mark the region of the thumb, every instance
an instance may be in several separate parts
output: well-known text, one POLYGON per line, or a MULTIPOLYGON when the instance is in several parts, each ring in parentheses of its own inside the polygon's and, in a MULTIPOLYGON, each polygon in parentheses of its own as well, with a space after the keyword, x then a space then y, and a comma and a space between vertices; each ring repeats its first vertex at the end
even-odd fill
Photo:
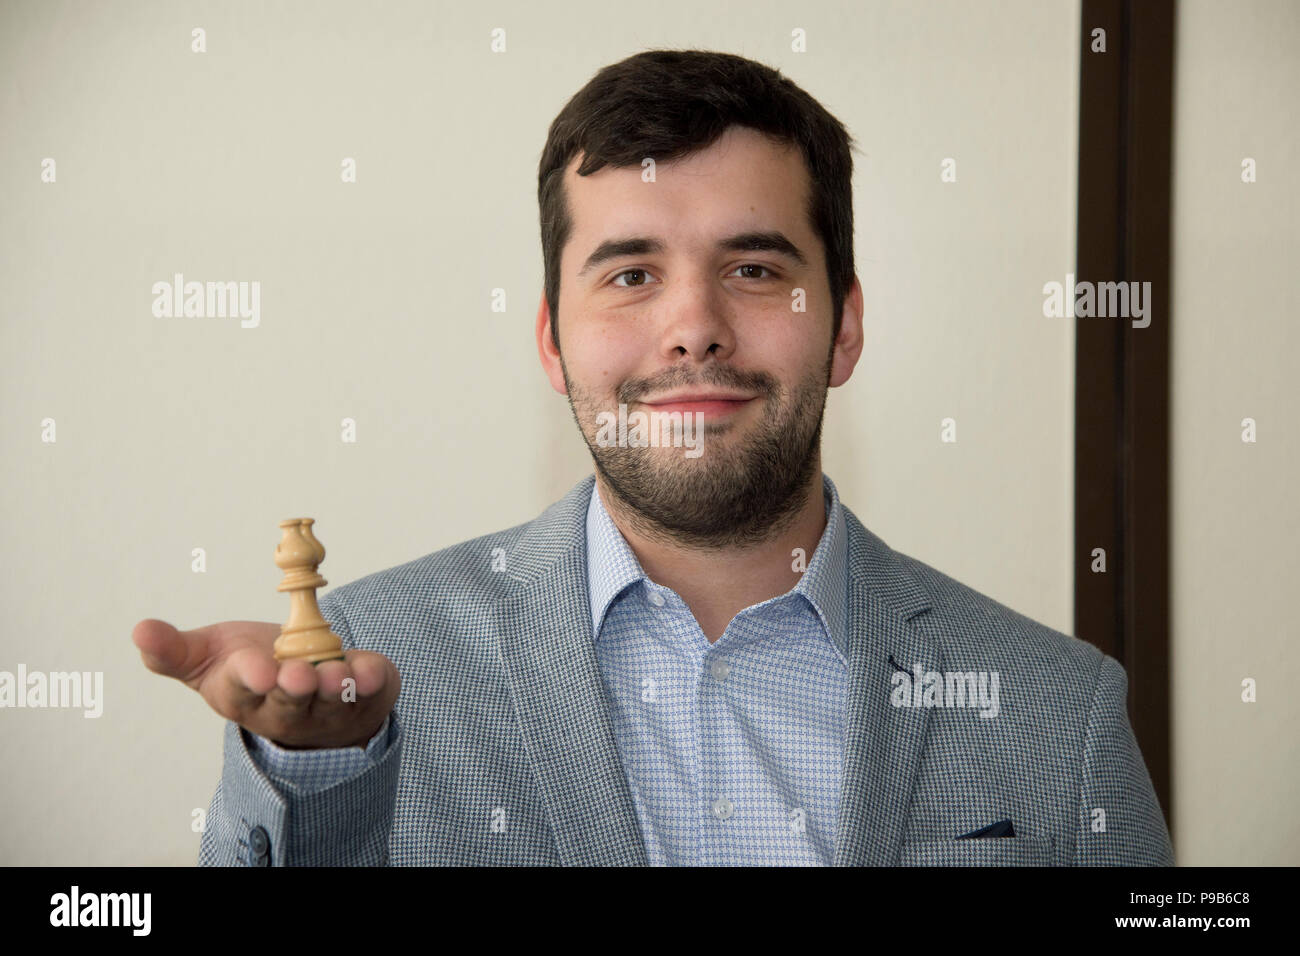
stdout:
POLYGON ((132 637, 134 643, 140 651, 144 663, 151 671, 181 680, 194 669, 195 663, 205 658, 207 641, 201 630, 187 634, 179 631, 167 622, 155 619, 146 619, 138 623, 133 630, 132 637))

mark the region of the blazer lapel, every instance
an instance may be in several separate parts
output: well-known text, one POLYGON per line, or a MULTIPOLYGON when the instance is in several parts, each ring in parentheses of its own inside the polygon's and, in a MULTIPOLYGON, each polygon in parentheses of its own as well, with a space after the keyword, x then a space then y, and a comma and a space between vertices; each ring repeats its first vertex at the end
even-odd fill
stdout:
POLYGON ((521 584, 516 596, 506 609, 500 639, 501 656, 530 761, 557 837, 564 865, 648 865, 648 858, 631 794, 616 745, 609 709, 594 649, 587 579, 585 517, 595 476, 589 476, 529 525, 506 557, 507 572, 521 584))
POLYGON ((846 508, 849 558, 847 655, 850 667, 844 759, 837 830, 835 865, 894 865, 898 861, 909 806, 929 724, 929 709, 891 705, 895 662, 908 672, 918 662, 925 671, 942 669, 938 644, 911 620, 931 607, 924 591, 885 543, 872 533, 846 508))

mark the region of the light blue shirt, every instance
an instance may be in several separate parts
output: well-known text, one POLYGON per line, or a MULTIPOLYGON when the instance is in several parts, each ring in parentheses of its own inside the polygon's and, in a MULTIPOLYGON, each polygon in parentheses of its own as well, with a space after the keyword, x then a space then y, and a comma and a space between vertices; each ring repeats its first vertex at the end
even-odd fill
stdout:
MULTIPOLYGON (((823 475, 827 524, 812 558, 791 555, 792 568, 807 567, 791 591, 740 611, 712 645, 677 592, 650 581, 593 488, 586 521, 588 577, 596 655, 608 699, 616 741, 652 865, 829 865, 834 858, 843 758, 847 689, 847 529, 835 485, 823 475)), ((386 721, 366 747, 289 751, 245 730, 253 759, 278 786, 306 793, 334 785, 379 760, 390 743, 391 721, 386 721)))
POLYGON ((595 651, 610 702, 615 736, 652 865, 828 865, 833 862, 842 767, 848 673, 846 650, 847 592, 847 532, 835 485, 824 477, 827 523, 814 555, 802 561, 803 575, 791 591, 739 611, 714 644, 708 641, 688 606, 676 592, 649 580, 594 489, 587 518, 588 565, 595 651))

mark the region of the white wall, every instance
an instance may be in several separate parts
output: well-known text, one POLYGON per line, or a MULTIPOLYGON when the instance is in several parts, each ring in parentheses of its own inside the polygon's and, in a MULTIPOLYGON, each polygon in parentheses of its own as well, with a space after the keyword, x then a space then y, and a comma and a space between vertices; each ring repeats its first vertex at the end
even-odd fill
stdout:
POLYGON ((1174 134, 1172 393, 1172 600, 1174 842, 1180 865, 1300 865, 1300 698, 1294 594, 1300 563, 1297 559, 1300 402, 1295 378, 1300 346, 1297 322, 1300 198, 1296 172, 1300 154, 1300 5, 1283 0, 1218 3, 1186 0, 1178 6, 1174 134), (1242 183, 1242 160, 1256 160, 1257 182, 1242 183), (1257 682, 1257 702, 1242 702, 1243 679, 1257 682), (1257 422, 1257 442, 1242 442, 1244 418, 1257 422))

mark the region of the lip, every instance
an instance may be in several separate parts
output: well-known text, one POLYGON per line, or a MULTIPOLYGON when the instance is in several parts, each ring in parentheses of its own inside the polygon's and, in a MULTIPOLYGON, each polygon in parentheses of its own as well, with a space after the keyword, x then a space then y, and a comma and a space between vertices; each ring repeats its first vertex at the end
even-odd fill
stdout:
POLYGON ((751 400, 754 396, 749 396, 739 393, 716 391, 702 391, 694 392, 685 391, 666 395, 651 401, 643 401, 643 404, 654 405, 723 401, 740 403, 751 400))
POLYGON ((642 402, 641 404, 654 411, 670 413, 675 412, 690 413, 697 412, 711 418, 726 416, 735 413, 756 398, 738 395, 702 393, 682 393, 652 402, 642 402))

